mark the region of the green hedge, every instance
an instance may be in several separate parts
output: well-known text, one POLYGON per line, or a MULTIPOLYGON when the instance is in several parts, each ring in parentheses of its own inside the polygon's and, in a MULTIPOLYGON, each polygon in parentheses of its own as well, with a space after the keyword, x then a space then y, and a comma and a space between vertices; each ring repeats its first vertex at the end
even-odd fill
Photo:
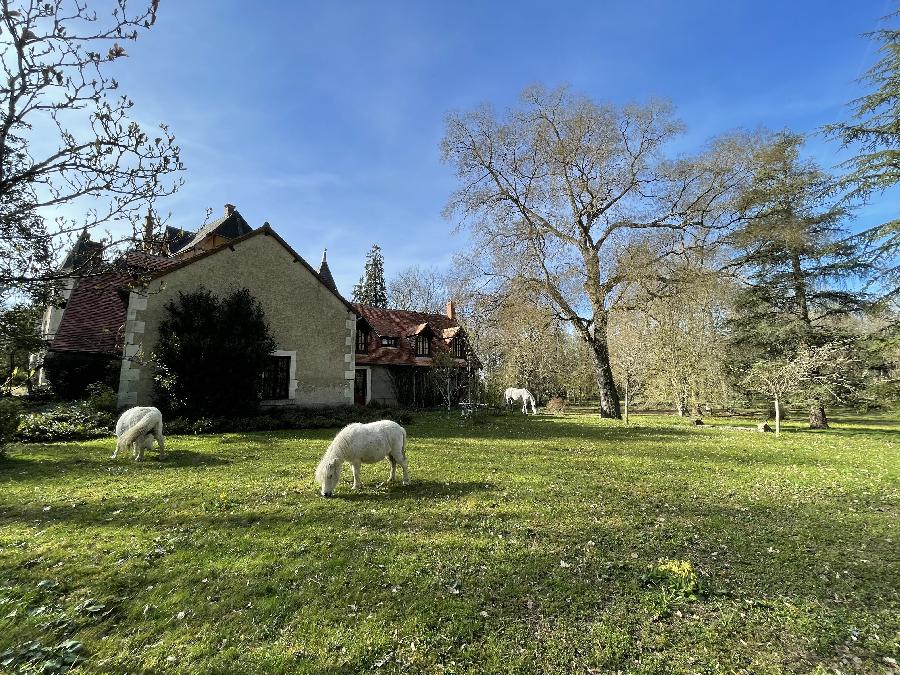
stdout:
POLYGON ((176 418, 164 422, 164 430, 166 434, 192 434, 225 433, 298 429, 339 428, 353 422, 368 422, 385 419, 390 419, 405 425, 413 423, 413 415, 405 410, 383 408, 335 407, 334 408, 273 410, 256 416, 240 417, 207 417, 191 420, 176 418))
MULTIPOLYGON (((413 417, 409 412, 395 409, 376 409, 343 407, 317 409, 285 409, 247 417, 207 417, 191 420, 180 418, 174 418, 163 421, 165 435, 223 433, 300 429, 339 428, 352 422, 366 422, 384 419, 391 419, 405 425, 412 423, 413 417)), ((85 440, 109 436, 114 433, 115 417, 106 410, 99 410, 88 402, 57 403, 40 411, 22 415, 15 438, 26 443, 85 440)))
POLYGON ((84 440, 107 436, 113 433, 115 418, 110 413, 97 410, 87 403, 78 402, 56 404, 38 412, 22 415, 16 437, 23 442, 44 442, 84 440))

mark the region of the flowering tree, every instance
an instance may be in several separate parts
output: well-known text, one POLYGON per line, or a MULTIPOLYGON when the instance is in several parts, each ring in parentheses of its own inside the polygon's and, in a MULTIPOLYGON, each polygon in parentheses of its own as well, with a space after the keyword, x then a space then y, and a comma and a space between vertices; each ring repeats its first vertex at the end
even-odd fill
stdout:
POLYGON ((836 399, 840 399, 850 388, 848 384, 850 370, 854 360, 848 353, 848 345, 844 342, 830 342, 818 347, 801 346, 792 359, 784 361, 765 361, 754 364, 743 382, 750 388, 771 398, 774 403, 775 411, 776 435, 780 434, 781 419, 780 404, 792 394, 813 389, 826 392, 836 399))

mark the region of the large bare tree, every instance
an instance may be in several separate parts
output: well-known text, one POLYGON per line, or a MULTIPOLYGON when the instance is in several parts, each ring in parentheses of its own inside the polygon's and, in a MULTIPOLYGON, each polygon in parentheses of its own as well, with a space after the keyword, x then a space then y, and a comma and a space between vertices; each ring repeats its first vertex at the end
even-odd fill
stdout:
POLYGON ((455 167, 461 184, 445 209, 448 216, 461 215, 474 237, 473 252, 484 272, 502 284, 517 279, 550 301, 557 312, 590 347, 600 394, 600 415, 620 418, 619 396, 614 385, 607 343, 608 314, 636 283, 645 282, 649 270, 662 283, 670 261, 697 247, 708 246, 735 218, 730 207, 746 176, 746 154, 741 137, 722 138, 694 157, 671 159, 666 151, 682 129, 667 103, 621 106, 598 103, 563 89, 528 88, 523 92, 521 105, 500 116, 488 106, 448 116, 442 156, 455 167))
POLYGON ((29 294, 64 275, 77 274, 85 270, 56 270, 57 253, 80 231, 101 228, 116 231, 105 243, 128 239, 154 201, 175 191, 181 183, 174 175, 182 169, 179 150, 169 129, 162 123, 155 131, 145 130, 131 117, 132 101, 118 91, 119 85, 110 72, 110 65, 128 55, 124 46, 155 24, 158 0, 120 0, 0 0, 0 291, 12 289, 29 294))

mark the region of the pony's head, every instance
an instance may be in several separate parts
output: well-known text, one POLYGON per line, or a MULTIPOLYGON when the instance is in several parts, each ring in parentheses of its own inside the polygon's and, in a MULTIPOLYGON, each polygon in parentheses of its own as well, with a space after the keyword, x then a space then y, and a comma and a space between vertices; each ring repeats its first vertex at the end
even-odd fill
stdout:
POLYGON ((315 474, 315 479, 317 484, 321 485, 321 495, 324 497, 331 497, 339 480, 343 461, 341 457, 334 454, 330 446, 328 451, 322 458, 317 467, 315 474))

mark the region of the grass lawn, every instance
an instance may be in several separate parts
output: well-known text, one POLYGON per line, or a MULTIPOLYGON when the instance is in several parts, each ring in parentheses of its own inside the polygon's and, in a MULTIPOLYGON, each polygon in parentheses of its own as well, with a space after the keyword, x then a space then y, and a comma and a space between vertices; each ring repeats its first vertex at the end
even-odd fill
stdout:
POLYGON ((433 672, 656 673, 899 672, 900 651, 900 427, 895 417, 838 420, 831 431, 809 432, 791 426, 782 436, 693 426, 670 418, 636 416, 631 427, 586 416, 506 416, 471 422, 429 413, 408 427, 411 487, 376 485, 387 477, 388 463, 363 467, 364 488, 351 494, 347 467, 336 499, 320 499, 312 482, 313 469, 334 430, 168 438, 171 454, 165 461, 110 460, 112 440, 18 447, 0 465, 0 652, 11 649, 12 669, 28 658, 62 672, 77 655, 74 672, 295 673, 433 672))

